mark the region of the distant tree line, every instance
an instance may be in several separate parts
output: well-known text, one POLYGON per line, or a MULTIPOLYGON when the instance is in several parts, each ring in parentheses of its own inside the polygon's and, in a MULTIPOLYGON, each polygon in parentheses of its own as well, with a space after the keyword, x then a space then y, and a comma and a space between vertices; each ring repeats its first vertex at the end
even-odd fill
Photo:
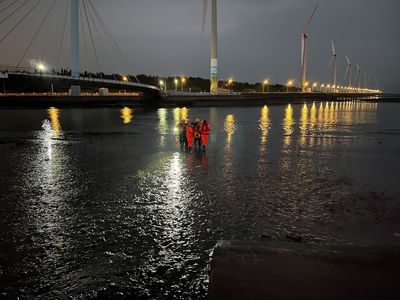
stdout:
MULTIPOLYGON (((182 88, 182 76, 171 76, 165 77, 161 76, 140 74, 141 75, 123 75, 115 73, 111 74, 107 74, 102 72, 91 72, 85 71, 80 73, 80 77, 114 80, 134 82, 139 82, 141 83, 159 87, 165 89, 165 85, 168 90, 172 90, 196 92, 208 92, 210 88, 210 80, 198 77, 184 77, 185 80, 182 88), (160 81, 162 81, 162 85, 160 85, 160 81)), ((229 91, 236 92, 243 92, 254 93, 263 91, 263 83, 261 82, 252 83, 235 81, 231 82, 227 80, 219 80, 219 88, 229 91)), ((288 91, 293 92, 300 90, 296 87, 290 87, 287 90, 287 86, 279 84, 273 84, 268 86, 264 85, 264 91, 275 92, 284 92, 288 91)), ((59 71, 52 70, 52 73, 55 74, 67 76, 71 76, 71 69, 62 69, 59 71)))

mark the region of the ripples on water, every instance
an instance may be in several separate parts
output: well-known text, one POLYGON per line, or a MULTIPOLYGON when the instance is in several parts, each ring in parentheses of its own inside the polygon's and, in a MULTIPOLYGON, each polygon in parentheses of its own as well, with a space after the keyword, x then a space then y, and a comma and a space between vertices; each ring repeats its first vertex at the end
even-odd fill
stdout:
POLYGON ((141 111, 126 107, 122 109, 60 110, 54 107, 47 110, 2 110, 0 125, 1 176, 0 245, 0 291, 3 295, 33 298, 62 298, 66 296, 89 298, 141 296, 145 298, 205 298, 207 293, 209 256, 214 245, 219 239, 288 239, 313 243, 374 243, 399 244, 399 198, 398 186, 400 145, 399 105, 347 101, 253 108, 163 109, 153 112, 141 111), (179 151, 176 125, 182 119, 204 118, 213 126, 206 155, 190 154, 179 151))

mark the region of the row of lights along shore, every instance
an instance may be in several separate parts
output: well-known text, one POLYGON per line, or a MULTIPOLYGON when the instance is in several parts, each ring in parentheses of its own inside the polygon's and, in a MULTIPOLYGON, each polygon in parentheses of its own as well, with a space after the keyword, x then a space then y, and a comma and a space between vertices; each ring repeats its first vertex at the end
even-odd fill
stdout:
MULTIPOLYGON (((313 83, 305 82, 304 85, 310 92, 343 93, 370 93, 372 92, 377 93, 381 93, 381 90, 352 87, 342 86, 336 85, 326 84, 315 82, 313 83)), ((180 84, 180 90, 183 91, 184 90, 184 86, 187 81, 186 77, 174 78, 175 91, 178 91, 178 87, 180 84)), ((262 83, 262 93, 269 93, 270 89, 270 79, 265 79, 262 83)), ((36 63, 36 70, 42 73, 47 72, 48 68, 43 62, 36 63)), ((159 79, 159 89, 167 91, 166 79, 159 79)), ((286 92, 289 92, 289 88, 295 87, 295 80, 289 79, 286 84, 286 92)), ((234 78, 230 78, 226 81, 229 88, 234 82, 234 78)), ((129 82, 130 80, 128 76, 121 76, 123 82, 129 82)))

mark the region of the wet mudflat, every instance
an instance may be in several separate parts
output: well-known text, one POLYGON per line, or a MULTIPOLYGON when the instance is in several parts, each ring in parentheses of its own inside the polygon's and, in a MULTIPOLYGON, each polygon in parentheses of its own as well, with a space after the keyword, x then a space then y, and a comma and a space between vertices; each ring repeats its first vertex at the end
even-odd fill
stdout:
POLYGON ((176 108, 142 111, 134 108, 112 109, 96 109, 0 110, 0 296, 42 299, 132 297, 167 299, 206 298, 208 285, 208 264, 211 251, 216 242, 222 239, 264 240, 268 239, 320 244, 400 245, 400 118, 400 105, 392 103, 348 102, 319 102, 297 105, 244 108, 176 108), (193 119, 197 117, 208 120, 213 129, 205 155, 180 151, 175 125, 183 118, 193 119))

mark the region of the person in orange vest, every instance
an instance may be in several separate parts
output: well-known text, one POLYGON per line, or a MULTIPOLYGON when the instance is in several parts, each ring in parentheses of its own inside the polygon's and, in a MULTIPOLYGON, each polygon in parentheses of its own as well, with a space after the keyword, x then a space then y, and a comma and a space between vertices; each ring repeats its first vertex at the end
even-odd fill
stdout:
POLYGON ((194 133, 194 123, 192 122, 190 126, 189 125, 186 132, 187 146, 187 150, 190 151, 191 151, 193 147, 194 133))
POLYGON ((204 154, 205 152, 208 139, 211 129, 211 128, 210 124, 206 123, 208 122, 204 120, 200 128, 201 136, 202 146, 204 154))

